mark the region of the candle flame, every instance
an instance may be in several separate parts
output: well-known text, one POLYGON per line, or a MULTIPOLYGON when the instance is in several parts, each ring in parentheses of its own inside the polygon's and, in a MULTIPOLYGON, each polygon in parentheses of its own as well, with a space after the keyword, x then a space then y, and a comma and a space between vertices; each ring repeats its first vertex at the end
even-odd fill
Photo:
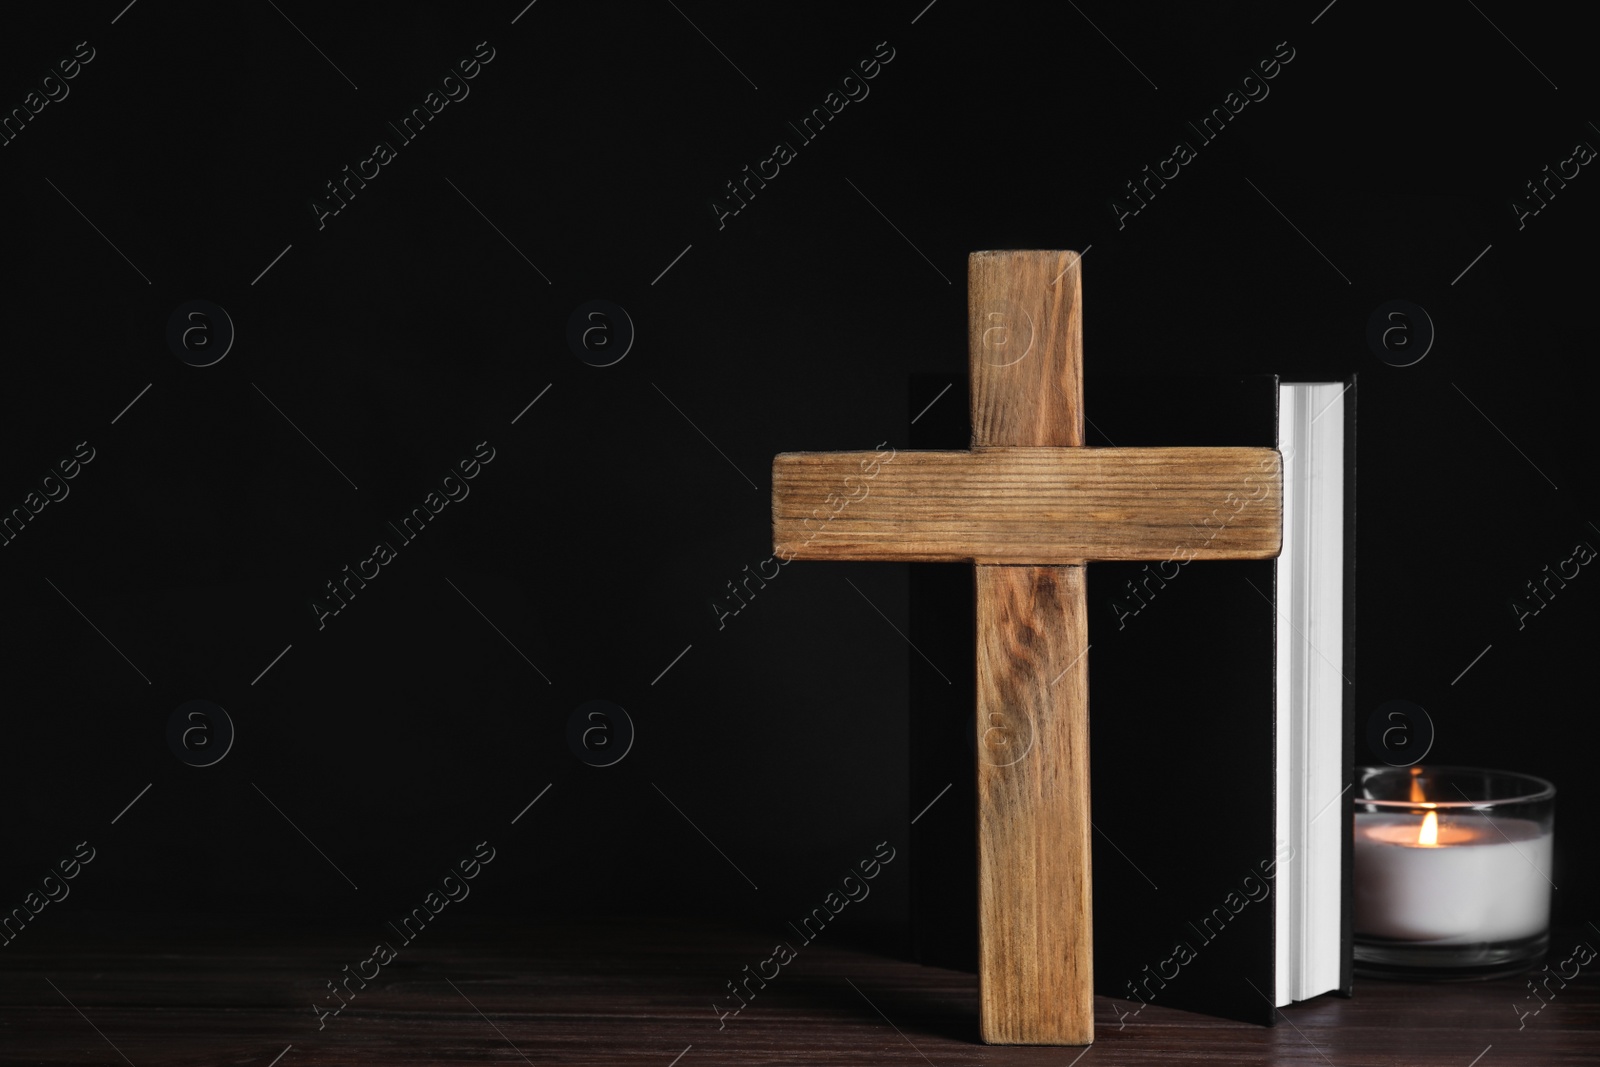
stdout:
POLYGON ((1430 810, 1426 814, 1419 830, 1417 842, 1418 846, 1437 846, 1437 816, 1435 811, 1430 810))

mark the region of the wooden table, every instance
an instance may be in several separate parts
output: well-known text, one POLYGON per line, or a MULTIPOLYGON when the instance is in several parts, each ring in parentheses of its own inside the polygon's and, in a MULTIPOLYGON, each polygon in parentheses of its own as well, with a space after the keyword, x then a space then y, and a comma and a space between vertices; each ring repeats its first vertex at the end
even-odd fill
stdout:
MULTIPOLYGON (((529 926, 450 914, 420 936, 319 1033, 311 1001, 327 993, 324 984, 370 951, 371 930, 281 924, 242 930, 234 919, 226 926, 60 914, 6 948, 0 977, 0 1062, 8 1064, 244 1065, 288 1067, 328 1064, 634 1064, 652 1067, 773 1064, 1154 1064, 1437 1065, 1490 1067, 1600 1064, 1600 982, 1584 972, 1519 1029, 1513 1005, 1529 1006, 1522 979, 1469 984, 1358 983, 1355 999, 1323 998, 1286 1010, 1287 1021, 1269 1029, 1151 1006, 1119 1030, 1117 1001, 1095 998, 1096 1044, 1084 1049, 986 1046, 978 1043, 976 975, 913 964, 846 944, 850 930, 831 930, 807 947, 721 1032, 710 1002, 770 951, 774 934, 684 921, 566 922, 529 926)), ((1554 939, 1564 949, 1580 938, 1575 932, 1554 939)))

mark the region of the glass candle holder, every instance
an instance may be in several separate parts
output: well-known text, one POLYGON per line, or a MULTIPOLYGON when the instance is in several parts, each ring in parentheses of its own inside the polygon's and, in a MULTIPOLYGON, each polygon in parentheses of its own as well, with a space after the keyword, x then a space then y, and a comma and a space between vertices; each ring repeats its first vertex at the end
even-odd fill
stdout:
POLYGON ((1519 973, 1540 962, 1547 952, 1553 849, 1554 785, 1537 777, 1495 770, 1418 766, 1357 768, 1353 847, 1354 961, 1356 974, 1376 977, 1454 979, 1490 978, 1519 973))

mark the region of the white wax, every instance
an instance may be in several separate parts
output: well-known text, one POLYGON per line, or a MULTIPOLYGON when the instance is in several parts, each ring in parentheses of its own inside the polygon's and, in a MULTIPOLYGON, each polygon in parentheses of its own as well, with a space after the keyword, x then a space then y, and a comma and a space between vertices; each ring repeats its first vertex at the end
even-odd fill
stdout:
POLYGON ((1548 927, 1554 837, 1532 821, 1471 813, 1439 815, 1437 846, 1418 845, 1423 815, 1356 814, 1353 856, 1354 930, 1359 934, 1443 944, 1509 940, 1539 933, 1548 927))

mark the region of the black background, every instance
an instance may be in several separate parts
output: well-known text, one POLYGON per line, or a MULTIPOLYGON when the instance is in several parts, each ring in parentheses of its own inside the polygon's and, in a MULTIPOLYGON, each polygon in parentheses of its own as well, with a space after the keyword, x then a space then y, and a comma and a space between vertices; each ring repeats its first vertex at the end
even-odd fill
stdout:
MULTIPOLYGON (((25 935, 42 946, 80 912, 212 913, 220 922, 334 920, 365 940, 485 839, 499 854, 461 910, 548 918, 576 912, 719 916, 776 925, 818 903, 841 871, 887 840, 909 863, 907 822, 933 798, 907 795, 907 673, 931 668, 907 648, 905 565, 793 563, 718 629, 727 584, 770 557, 770 458, 778 451, 906 446, 911 374, 965 375, 965 254, 1005 247, 1083 248, 1088 417, 1099 373, 1339 371, 1360 373, 1358 764, 1370 711, 1396 697, 1425 706, 1438 733, 1429 762, 1508 767, 1558 784, 1557 921, 1599 919, 1590 715, 1598 579, 1587 568, 1520 631, 1509 598, 1600 532, 1591 461, 1595 183, 1587 167, 1520 230, 1510 199, 1595 130, 1590 43, 1565 14, 1519 5, 1246 4, 995 7, 956 0, 834 7, 541 2, 418 6, 113 3, 4 16, 0 106, 19 106, 36 78, 87 39, 97 56, 0 154, 6 260, 0 509, 16 508, 56 459, 87 439, 97 458, 0 553, 5 623, 0 905, 8 910, 84 839, 98 858, 25 935), (496 459, 320 631, 310 602, 484 439, 496 459), (485 39, 494 60, 322 230, 308 204, 485 39), (1109 201, 1285 40, 1295 58, 1122 229, 1109 201), (166 746, 167 716, 197 697, 225 706, 238 731, 226 760, 186 767, 166 746), (195 369, 167 348, 167 316, 191 298, 222 305, 238 331, 225 360, 195 369), (626 307, 638 336, 620 364, 590 367, 567 346, 568 316, 591 298, 626 307), (1366 343, 1368 315, 1393 298, 1426 307, 1438 337, 1420 364, 1390 367, 1366 343), (567 745, 568 715, 592 698, 626 707, 637 738, 616 766, 587 767, 567 745), (882 41, 894 56, 812 144, 787 131, 882 41), (720 229, 711 200, 784 138, 798 157, 720 229)), ((903 930, 907 864, 896 859, 849 923, 903 930)), ((1165 830, 1138 845, 1156 880, 1165 830)), ((1168 714, 1226 716, 1222 689, 1209 704, 1168 714)), ((1231 752, 1191 751, 1226 774, 1231 752)), ((1175 821, 1205 798, 1172 797, 1175 821)))

